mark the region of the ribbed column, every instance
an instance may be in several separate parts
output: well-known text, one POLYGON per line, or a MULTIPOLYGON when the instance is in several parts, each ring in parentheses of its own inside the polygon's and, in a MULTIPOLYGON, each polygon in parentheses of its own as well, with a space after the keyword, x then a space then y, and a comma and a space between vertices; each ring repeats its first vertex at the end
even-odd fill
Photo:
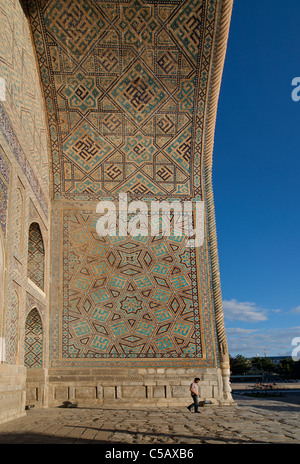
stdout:
POLYGON ((233 0, 224 0, 220 2, 219 21, 215 47, 215 56, 212 69, 213 79, 207 113, 204 154, 204 169, 205 191, 207 220, 209 233, 212 279, 216 326, 218 341, 223 384, 223 396, 225 401, 232 401, 231 396, 231 390, 229 382, 230 373, 229 356, 226 336, 225 331, 220 278, 215 212, 212 182, 212 159, 218 101, 226 51, 228 39, 231 16, 233 4, 233 0))

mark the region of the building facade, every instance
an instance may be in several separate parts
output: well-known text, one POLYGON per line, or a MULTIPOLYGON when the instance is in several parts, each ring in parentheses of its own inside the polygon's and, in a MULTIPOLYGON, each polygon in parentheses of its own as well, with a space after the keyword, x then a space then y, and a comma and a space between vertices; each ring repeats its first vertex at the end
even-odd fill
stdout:
POLYGON ((0 368, 0 422, 24 415, 25 405, 56 406, 67 400, 92 405, 112 403, 159 405, 181 405, 189 398, 188 386, 192 378, 200 377, 200 396, 217 404, 231 404, 229 360, 223 317, 212 184, 211 178, 214 129, 232 7, 232 0, 164 0, 156 2, 137 0, 81 0, 61 2, 57 0, 3 0, 0 9, 1 32, 0 77, 5 85, 0 106, 0 292, 1 363, 0 368), (190 231, 200 232, 194 207, 202 204, 203 239, 200 244, 188 241, 190 231), (184 216, 186 227, 179 234, 174 205, 192 207, 184 216), (153 204, 174 206, 169 210, 148 217, 153 204), (110 214, 104 233, 99 233, 99 218, 110 209, 110 214), (116 235, 107 226, 112 217, 119 226, 116 235), (157 233, 151 233, 149 225, 162 225, 157 233), (169 234, 162 231, 169 220, 169 234))

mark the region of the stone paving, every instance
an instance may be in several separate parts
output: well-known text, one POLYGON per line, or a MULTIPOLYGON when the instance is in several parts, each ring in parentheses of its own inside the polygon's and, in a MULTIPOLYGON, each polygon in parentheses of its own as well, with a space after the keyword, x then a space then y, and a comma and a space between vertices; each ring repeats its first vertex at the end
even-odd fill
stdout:
POLYGON ((251 444, 255 443, 286 444, 300 444, 300 404, 296 404, 268 399, 258 399, 234 395, 235 404, 231 406, 224 406, 206 405, 200 409, 200 414, 193 413, 184 408, 165 408, 160 410, 152 408, 133 408, 129 409, 112 407, 90 407, 35 409, 26 411, 26 416, 0 425, 0 444, 108 444, 112 445, 123 444, 163 444, 176 445, 183 444, 187 445, 208 444, 251 444))

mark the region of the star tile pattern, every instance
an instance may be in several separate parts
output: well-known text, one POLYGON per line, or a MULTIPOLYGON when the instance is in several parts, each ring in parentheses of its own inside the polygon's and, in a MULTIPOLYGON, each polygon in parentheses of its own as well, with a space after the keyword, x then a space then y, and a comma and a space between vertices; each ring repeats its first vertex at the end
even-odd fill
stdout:
POLYGON ((64 252, 64 274, 69 284, 64 299, 63 323, 64 358, 126 358, 134 356, 138 358, 198 358, 202 356, 200 338, 200 321, 195 268, 195 252, 186 250, 184 236, 179 237, 171 236, 166 240, 162 237, 103 237, 95 241, 95 224, 98 216, 89 213, 68 212, 64 213, 64 241, 67 245, 64 252))

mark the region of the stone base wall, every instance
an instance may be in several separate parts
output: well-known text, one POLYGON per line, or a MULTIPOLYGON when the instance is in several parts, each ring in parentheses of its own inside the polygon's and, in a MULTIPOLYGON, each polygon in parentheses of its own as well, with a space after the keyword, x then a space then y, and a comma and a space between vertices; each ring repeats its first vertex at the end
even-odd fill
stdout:
POLYGON ((19 366, 15 366, 7 364, 0 364, 0 424, 23 416, 25 415, 26 385, 26 368, 19 366))
POLYGON ((5 364, 0 364, 0 424, 26 415, 25 406, 46 407, 55 407, 62 406, 66 401, 77 403, 79 407, 87 405, 93 406, 102 405, 132 407, 161 407, 186 406, 192 402, 188 387, 195 377, 200 377, 199 389, 200 401, 210 400, 214 404, 232 404, 231 394, 223 393, 223 382, 220 368, 184 369, 158 368, 136 369, 112 369, 82 368, 44 369, 28 369, 24 367, 5 364))
POLYGON ((223 396, 221 369, 204 368, 199 370, 191 369, 149 368, 145 369, 107 370, 93 368, 89 369, 70 368, 68 369, 49 369, 48 396, 48 406, 55 406, 62 405, 66 400, 81 405, 122 404, 136 406, 142 405, 153 406, 173 406, 185 404, 191 401, 189 386, 195 377, 200 377, 199 389, 200 401, 209 400, 215 404, 231 403, 223 396))
POLYGON ((48 371, 45 369, 31 368, 33 369, 27 369, 26 394, 26 405, 28 406, 43 407, 47 407, 48 396, 47 379, 47 375, 48 371))

